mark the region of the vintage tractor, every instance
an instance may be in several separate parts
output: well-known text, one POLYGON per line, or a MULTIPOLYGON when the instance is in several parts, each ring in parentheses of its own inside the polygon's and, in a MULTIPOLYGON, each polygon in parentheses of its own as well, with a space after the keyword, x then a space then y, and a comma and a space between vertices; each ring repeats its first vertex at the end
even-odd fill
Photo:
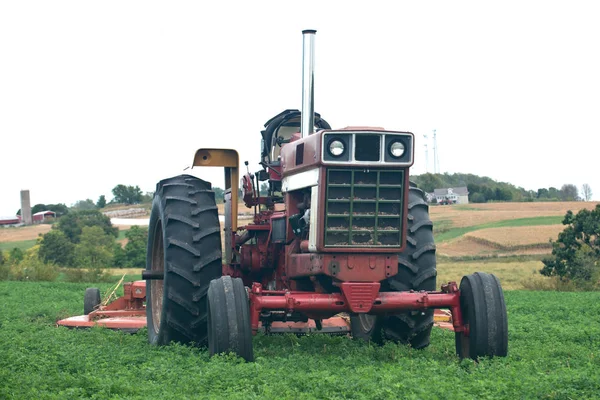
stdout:
POLYGON ((161 345, 174 341, 208 346, 211 355, 224 352, 233 352, 249 361, 253 360, 252 335, 261 329, 268 333, 271 326, 282 321, 305 323, 310 319, 318 329, 324 329, 328 319, 342 313, 349 315, 352 335, 357 338, 379 342, 390 340, 421 348, 429 344, 435 308, 451 309, 457 352, 460 357, 507 356, 507 317, 501 285, 495 276, 482 272, 463 277, 459 287, 454 281, 441 286, 441 291, 436 291, 436 258, 432 226, 423 192, 409 181, 409 169, 414 159, 414 134, 368 127, 333 129, 313 108, 314 31, 306 29, 303 33, 303 90, 302 111, 286 110, 268 121, 262 133, 261 169, 254 174, 246 173, 241 180, 243 203, 255 211, 252 223, 238 227, 238 186, 240 169, 237 151, 228 149, 200 149, 195 152, 193 167, 225 167, 224 226, 220 224, 215 195, 208 182, 189 175, 183 175, 159 181, 155 192, 149 226, 147 267, 143 274, 146 283, 146 307, 149 342, 161 345), (258 189, 262 182, 268 183, 268 194, 261 196, 258 189))

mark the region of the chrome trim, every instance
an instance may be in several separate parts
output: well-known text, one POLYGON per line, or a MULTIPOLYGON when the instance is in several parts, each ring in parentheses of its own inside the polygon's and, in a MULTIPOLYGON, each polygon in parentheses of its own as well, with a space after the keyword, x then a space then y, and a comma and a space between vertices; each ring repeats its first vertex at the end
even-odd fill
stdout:
POLYGON ((309 252, 317 252, 317 235, 318 231, 317 227, 318 223, 319 203, 319 187, 314 185, 311 189, 311 203, 310 216, 309 239, 309 247, 308 245, 309 252))
POLYGON ((282 191, 283 193, 300 189, 313 186, 318 185, 319 179, 319 171, 318 167, 313 169, 307 170, 296 174, 287 176, 282 179, 282 191))
POLYGON ((301 136, 304 138, 314 133, 314 61, 315 53, 314 46, 316 30, 303 30, 303 58, 302 81, 302 101, 301 124, 301 136))

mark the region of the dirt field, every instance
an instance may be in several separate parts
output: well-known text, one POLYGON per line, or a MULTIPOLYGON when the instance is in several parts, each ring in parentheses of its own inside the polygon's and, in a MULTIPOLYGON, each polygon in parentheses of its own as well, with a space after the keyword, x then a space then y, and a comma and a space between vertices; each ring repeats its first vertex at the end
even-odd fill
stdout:
MULTIPOLYGON (((437 244, 437 254, 448 257, 486 257, 497 256, 502 257, 506 256, 529 255, 543 255, 552 253, 549 244, 547 247, 531 248, 504 249, 475 240, 471 237, 465 235, 454 240, 437 244)), ((509 229, 507 228, 499 228, 502 229, 509 229)))
POLYGON ((556 239, 559 233, 563 231, 566 226, 560 225, 530 226, 483 229, 468 233, 464 236, 468 238, 482 239, 480 241, 484 241, 496 245, 501 248, 507 248, 519 246, 526 246, 540 244, 548 244, 550 239, 556 239))
POLYGON ((18 227, 0 228, 0 242, 11 242, 36 239, 38 235, 42 235, 46 233, 51 230, 51 225, 44 224, 35 225, 22 227, 18 227))
POLYGON ((507 227, 483 229, 467 233, 463 236, 447 242, 439 243, 437 246, 439 254, 449 257, 486 256, 495 255, 499 256, 514 255, 528 255, 551 254, 551 246, 549 239, 556 239, 559 233, 564 229, 564 225, 543 225, 539 226, 507 227))
POLYGON ((505 220, 534 217, 551 216, 564 216, 567 211, 571 210, 575 213, 579 210, 585 208, 592 209, 599 203, 595 202, 537 202, 532 203, 493 203, 445 206, 434 206, 430 207, 430 216, 434 223, 440 223, 454 227, 464 227, 505 220))

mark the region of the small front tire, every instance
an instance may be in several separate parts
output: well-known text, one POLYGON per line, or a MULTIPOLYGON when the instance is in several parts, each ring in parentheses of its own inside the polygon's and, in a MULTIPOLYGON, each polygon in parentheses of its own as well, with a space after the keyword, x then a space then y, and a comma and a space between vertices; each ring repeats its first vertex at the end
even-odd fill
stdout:
POLYGON ((97 288, 87 288, 85 292, 84 299, 84 314, 87 315, 96 310, 97 310, 101 303, 101 299, 100 290, 97 288))
POLYGON ((508 328, 506 308, 502 289, 498 279, 495 275, 479 272, 461 278, 460 288, 460 303, 463 323, 469 327, 469 336, 465 335, 461 332, 455 332, 456 353, 461 358, 470 358, 476 360, 481 357, 507 356, 508 344, 508 328))
POLYGON ((248 295, 241 279, 226 276, 211 281, 208 291, 208 342, 210 355, 232 352, 250 362, 254 361, 248 295))

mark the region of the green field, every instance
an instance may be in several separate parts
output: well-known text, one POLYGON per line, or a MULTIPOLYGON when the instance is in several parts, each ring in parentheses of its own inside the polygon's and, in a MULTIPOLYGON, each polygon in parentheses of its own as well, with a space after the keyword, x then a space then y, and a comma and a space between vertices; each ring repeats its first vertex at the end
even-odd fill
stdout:
MULTIPOLYGON (((32 240, 15 241, 7 242, 0 242, 0 251, 9 251, 14 248, 18 248, 23 250, 27 250, 35 245, 38 239, 34 239, 32 240)), ((126 234, 129 228, 124 229, 120 229, 118 233, 116 240, 121 240, 126 239, 126 234)))
MULTIPOLYGON (((478 364, 468 360, 458 361, 454 354, 454 338, 452 332, 434 328, 431 347, 420 351, 389 343, 382 347, 356 342, 345 337, 297 336, 259 337, 254 338, 256 362, 247 364, 227 355, 209 359, 206 350, 177 345, 159 348, 148 345, 145 334, 130 335, 99 328, 88 330, 71 330, 54 326, 57 319, 82 312, 82 299, 86 284, 18 282, 0 282, 0 398, 44 399, 97 398, 215 398, 290 398, 346 398, 485 399, 548 398, 567 399, 598 398, 600 391, 600 293, 571 293, 506 291, 509 322, 509 358, 484 360, 478 364)), ((103 283, 102 291, 110 286, 103 283)))
POLYGON ((35 240, 29 240, 10 242, 0 242, 0 251, 9 251, 13 249, 14 248, 18 248, 22 250, 24 250, 28 249, 32 247, 36 244, 37 239, 33 239, 35 240))

